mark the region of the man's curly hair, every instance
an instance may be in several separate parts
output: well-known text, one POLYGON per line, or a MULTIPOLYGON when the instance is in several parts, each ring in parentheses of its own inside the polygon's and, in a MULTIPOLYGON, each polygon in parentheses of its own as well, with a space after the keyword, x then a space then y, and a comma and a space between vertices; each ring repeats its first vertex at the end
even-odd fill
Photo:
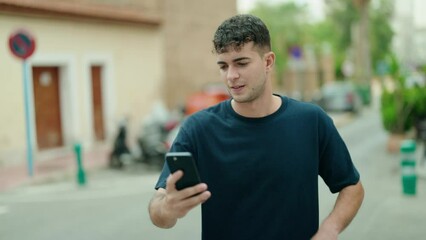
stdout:
POLYGON ((271 46, 270 39, 269 30, 261 19, 253 15, 247 14, 241 14, 232 17, 224 21, 217 29, 213 40, 214 48, 213 52, 219 54, 227 52, 231 50, 239 51, 246 43, 253 41, 255 47, 256 45, 260 50, 271 51, 271 46))

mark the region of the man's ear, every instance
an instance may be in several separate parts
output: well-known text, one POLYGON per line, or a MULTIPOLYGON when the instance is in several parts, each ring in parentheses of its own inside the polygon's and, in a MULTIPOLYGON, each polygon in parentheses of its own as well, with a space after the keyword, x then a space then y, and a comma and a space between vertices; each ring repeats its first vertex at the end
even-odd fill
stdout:
POLYGON ((270 71, 271 71, 274 65, 275 61, 275 54, 271 51, 269 52, 264 55, 265 57, 266 70, 269 72, 270 71))

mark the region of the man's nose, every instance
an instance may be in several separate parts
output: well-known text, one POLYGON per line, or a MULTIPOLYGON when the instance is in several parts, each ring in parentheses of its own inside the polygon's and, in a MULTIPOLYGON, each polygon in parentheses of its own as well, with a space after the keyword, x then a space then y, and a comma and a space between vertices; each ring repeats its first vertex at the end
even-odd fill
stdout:
POLYGON ((239 78, 239 74, 236 68, 231 66, 228 69, 227 76, 227 80, 230 81, 234 80, 239 78))

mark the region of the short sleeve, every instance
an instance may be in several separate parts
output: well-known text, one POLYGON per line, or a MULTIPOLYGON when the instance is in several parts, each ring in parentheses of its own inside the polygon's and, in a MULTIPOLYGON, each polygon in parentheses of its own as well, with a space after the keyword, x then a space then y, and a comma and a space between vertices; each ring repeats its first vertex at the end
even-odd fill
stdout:
POLYGON ((332 193, 335 193, 340 191, 347 186, 356 184, 359 180, 360 176, 352 161, 350 154, 346 145, 335 126, 332 119, 324 112, 320 112, 319 117, 319 137, 320 141, 319 148, 320 159, 319 166, 319 174, 329 188, 332 193))

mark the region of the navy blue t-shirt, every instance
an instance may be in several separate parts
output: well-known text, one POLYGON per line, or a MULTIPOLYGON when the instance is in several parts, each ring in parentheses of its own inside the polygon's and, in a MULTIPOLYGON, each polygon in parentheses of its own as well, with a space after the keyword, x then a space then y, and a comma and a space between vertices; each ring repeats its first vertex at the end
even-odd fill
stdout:
MULTIPOLYGON (((336 193, 346 186, 356 184, 359 180, 359 174, 353 164, 346 146, 335 127, 331 118, 320 108, 312 104, 301 102, 283 96, 281 107, 273 114, 260 118, 247 118, 238 114, 232 109, 230 99, 217 105, 193 114, 183 124, 171 150, 172 152, 189 151, 194 156, 202 182, 206 183, 212 195, 202 206, 202 240, 240 240, 309 239, 316 233, 319 224, 318 189, 318 176, 319 174, 332 192, 336 193)), ((166 163, 155 188, 165 188, 167 178, 170 172, 166 163)))

